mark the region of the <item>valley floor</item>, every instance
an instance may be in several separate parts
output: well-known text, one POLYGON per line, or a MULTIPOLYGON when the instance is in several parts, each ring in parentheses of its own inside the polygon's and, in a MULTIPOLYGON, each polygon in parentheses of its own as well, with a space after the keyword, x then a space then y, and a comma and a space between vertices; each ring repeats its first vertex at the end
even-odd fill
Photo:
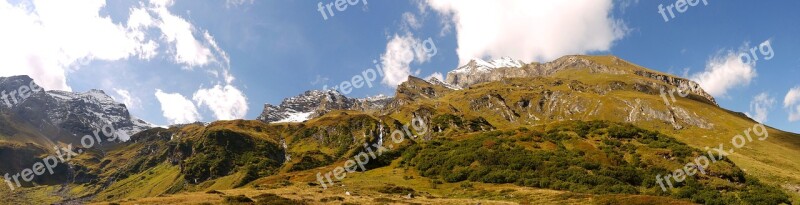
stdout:
POLYGON ((600 195, 579 194, 561 191, 523 187, 510 184, 501 185, 477 183, 451 183, 433 184, 430 179, 420 176, 411 169, 399 168, 394 165, 361 173, 348 174, 342 183, 337 182, 335 186, 324 189, 313 182, 317 172, 322 172, 333 167, 325 167, 312 170, 291 173, 265 178, 252 183, 246 187, 227 190, 213 190, 202 192, 179 193, 174 195, 125 200, 112 202, 104 202, 95 204, 230 204, 237 204, 228 198, 243 195, 248 198, 254 199, 265 194, 273 194, 290 201, 288 204, 304 203, 309 204, 621 204, 691 204, 693 203, 662 197, 631 195, 600 195), (405 191, 410 189, 414 192, 411 198, 405 191))

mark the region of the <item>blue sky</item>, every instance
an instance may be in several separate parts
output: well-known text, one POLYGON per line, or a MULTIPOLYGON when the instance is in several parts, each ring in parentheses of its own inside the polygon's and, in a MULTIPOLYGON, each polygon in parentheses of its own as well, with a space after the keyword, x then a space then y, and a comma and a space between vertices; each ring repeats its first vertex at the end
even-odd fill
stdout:
MULTIPOLYGON (((196 120, 207 121, 238 118, 254 119, 262 110, 264 103, 278 104, 283 99, 308 90, 334 86, 379 64, 390 74, 401 76, 409 74, 424 77, 448 72, 471 58, 497 58, 506 56, 527 61, 548 61, 566 54, 612 54, 646 67, 697 80, 713 93, 722 107, 756 116, 771 126, 800 133, 800 37, 800 15, 793 8, 800 8, 800 1, 773 1, 763 3, 741 0, 707 0, 708 6, 700 1, 666 22, 658 9, 660 3, 665 7, 677 1, 640 1, 636 0, 542 1, 355 0, 342 11, 332 8, 335 15, 324 18, 318 7, 336 1, 269 0, 188 1, 184 0, 102 1, 66 2, 11 0, 0 4, 0 25, 7 29, 0 36, 0 45, 12 45, 0 49, 0 76, 27 74, 49 89, 80 91, 102 89, 130 107, 134 115, 153 123, 162 125, 196 120), (743 64, 735 60, 738 54, 767 41, 773 52, 771 60, 757 51, 758 61, 754 64, 743 64), (412 48, 427 41, 435 46, 435 51, 412 48), (410 51, 412 56, 402 59, 404 52, 410 51)), ((372 88, 354 89, 348 96, 362 97, 380 94, 392 95, 398 79, 376 79, 372 88)))

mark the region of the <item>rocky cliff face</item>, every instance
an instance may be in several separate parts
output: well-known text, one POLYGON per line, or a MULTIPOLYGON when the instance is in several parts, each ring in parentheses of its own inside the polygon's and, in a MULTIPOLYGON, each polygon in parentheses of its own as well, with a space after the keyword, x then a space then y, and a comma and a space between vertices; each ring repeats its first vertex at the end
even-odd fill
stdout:
POLYGON ((435 79, 431 79, 431 82, 415 77, 409 76, 407 81, 398 85, 394 99, 385 107, 384 114, 395 110, 405 105, 411 104, 418 101, 438 98, 453 91, 454 89, 449 88, 447 84, 441 82, 435 79))
MULTIPOLYGON (((485 63, 479 59, 474 59, 467 64, 455 70, 448 72, 447 77, 445 82, 462 87, 466 87, 480 83, 486 82, 497 81, 507 78, 541 77, 551 75, 559 71, 567 69, 588 69, 594 73, 600 72, 605 73, 610 73, 623 74, 623 71, 599 64, 587 59, 576 56, 566 56, 545 64, 536 63, 528 64, 520 63, 512 64, 508 63, 504 64, 485 63)), ((504 59, 506 60, 494 60, 493 62, 518 61, 504 59)))
POLYGON ((321 91, 316 90, 312 91, 308 91, 297 96, 284 99, 279 106, 266 104, 263 112, 257 119, 264 122, 301 122, 310 119, 311 117, 318 108, 325 107, 347 107, 352 105, 352 102, 346 97, 335 91, 321 91))
POLYGON ((709 101, 710 104, 718 105, 715 99, 709 94, 702 89, 699 84, 693 81, 686 79, 653 72, 645 70, 640 70, 633 72, 637 75, 652 79, 655 79, 676 87, 682 90, 688 91, 692 93, 696 94, 709 101))

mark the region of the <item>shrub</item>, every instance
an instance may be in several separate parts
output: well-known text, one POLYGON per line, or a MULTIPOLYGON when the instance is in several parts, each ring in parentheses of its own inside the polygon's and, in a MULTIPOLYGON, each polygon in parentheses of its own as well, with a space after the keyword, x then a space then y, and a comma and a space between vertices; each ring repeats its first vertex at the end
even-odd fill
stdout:
POLYGON ((205 193, 210 194, 216 194, 223 195, 225 194, 221 192, 216 190, 210 190, 205 193))
POLYGON ((303 201, 290 199, 281 197, 275 194, 270 193, 266 193, 252 198, 257 201, 256 204, 259 205, 303 205, 307 204, 307 203, 303 201))
POLYGON ((329 202, 340 201, 344 201, 344 197, 338 196, 333 196, 331 197, 327 197, 320 199, 320 202, 329 202))
POLYGON ((237 196, 225 196, 224 198, 224 202, 228 204, 243 204, 255 202, 253 200, 243 195, 239 195, 237 196))
POLYGON ((618 125, 612 126, 608 129, 608 133, 609 137, 621 139, 632 139, 638 136, 639 130, 631 125, 627 124, 628 125, 621 125, 623 126, 618 125))

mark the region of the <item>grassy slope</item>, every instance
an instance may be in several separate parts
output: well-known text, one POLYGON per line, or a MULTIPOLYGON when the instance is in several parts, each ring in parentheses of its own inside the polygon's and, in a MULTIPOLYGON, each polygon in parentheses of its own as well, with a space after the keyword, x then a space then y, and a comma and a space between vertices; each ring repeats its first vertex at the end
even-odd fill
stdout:
MULTIPOLYGON (((393 165, 364 172, 349 174, 341 184, 345 186, 337 186, 324 190, 319 186, 311 186, 303 181, 314 181, 312 178, 302 179, 298 176, 312 176, 318 171, 328 171, 334 167, 324 167, 317 170, 310 170, 292 173, 288 173, 265 178, 246 187, 226 190, 219 190, 220 194, 204 192, 194 192, 180 193, 174 195, 115 201, 120 204, 198 204, 203 203, 224 204, 224 196, 244 195, 252 198, 265 193, 273 193, 287 198, 306 201, 311 204, 340 204, 344 202, 360 204, 409 204, 413 203, 428 204, 471 204, 475 203, 488 204, 612 204, 615 202, 624 201, 630 204, 692 204, 687 202, 663 197, 628 195, 603 195, 575 194, 570 192, 531 188, 508 185, 473 183, 471 187, 464 187, 459 183, 447 183, 432 185, 430 179, 420 176, 415 170, 397 167, 398 160, 393 165), (411 199, 405 198, 403 194, 386 194, 375 191, 389 185, 411 187, 422 195, 411 199), (336 200, 326 203, 320 201, 333 197, 342 197, 342 201, 336 200), (292 179, 293 183, 280 183, 288 177, 297 177, 292 179), (345 195, 348 191, 352 195, 345 195), (256 186, 263 183, 265 186, 256 186)), ((106 201, 95 204, 108 204, 106 201)))
MULTIPOLYGON (((738 149, 729 157, 748 174, 755 176, 768 183, 777 186, 800 186, 800 158, 795 157, 800 155, 800 135, 769 128, 769 138, 764 141, 755 141, 748 143, 743 149, 738 149)), ((693 127, 683 130, 664 129, 663 125, 656 123, 635 123, 643 128, 662 131, 694 147, 701 149, 708 147, 718 147, 719 143, 724 143, 726 149, 732 148, 731 139, 737 135, 744 135, 745 130, 753 128, 756 123, 750 119, 718 107, 709 106, 704 103, 687 99, 678 99, 678 105, 696 112, 701 116, 716 124, 714 129, 709 130, 693 127)), ((800 203, 800 193, 788 191, 792 196, 795 203, 800 203)), ((610 65, 608 58, 598 57, 592 57, 595 61, 610 65)), ((660 96, 637 96, 650 100, 661 101, 660 96)), ((584 80, 592 77, 583 76, 584 80)))
MULTIPOLYGON (((625 123, 630 112, 618 99, 637 99, 656 110, 669 110, 658 93, 648 94, 632 90, 624 90, 612 91, 604 95, 588 92, 575 92, 568 87, 569 81, 576 80, 587 85, 605 85, 614 81, 624 82, 630 85, 638 83, 650 83, 666 85, 662 82, 630 74, 620 75, 590 73, 584 69, 562 71, 549 78, 519 79, 511 79, 504 82, 493 82, 476 85, 469 89, 453 92, 439 99, 424 101, 403 108, 392 116, 398 118, 425 107, 431 107, 440 112, 448 113, 452 106, 468 117, 483 117, 499 128, 510 128, 521 126, 542 125, 567 119, 582 120, 608 120, 625 123), (595 115, 569 112, 562 107, 550 114, 564 119, 519 120, 512 122, 502 117, 503 113, 493 109, 482 109, 474 110, 469 101, 491 94, 499 94, 503 96, 506 104, 512 106, 522 98, 541 97, 541 90, 558 91, 571 95, 567 100, 586 101, 603 111, 595 115), (561 79, 562 85, 553 85, 554 79, 561 79)), ((794 156, 800 156, 800 135, 769 128, 769 138, 764 141, 752 141, 743 148, 737 150, 729 157, 747 173, 754 176, 771 185, 782 187, 797 187, 800 183, 800 159, 794 156)), ((711 130, 686 125, 684 129, 676 130, 669 124, 656 120, 645 120, 634 122, 637 126, 666 133, 696 148, 716 147, 722 142, 726 150, 732 148, 731 138, 739 134, 743 134, 748 128, 752 129, 756 123, 750 119, 725 109, 687 98, 678 98, 676 105, 692 112, 697 116, 715 125, 711 130)), ((644 68, 632 64, 615 65, 612 57, 600 56, 583 56, 598 63, 630 72, 644 68)), ((800 193, 793 190, 786 190, 792 195, 794 202, 800 202, 800 193)))

